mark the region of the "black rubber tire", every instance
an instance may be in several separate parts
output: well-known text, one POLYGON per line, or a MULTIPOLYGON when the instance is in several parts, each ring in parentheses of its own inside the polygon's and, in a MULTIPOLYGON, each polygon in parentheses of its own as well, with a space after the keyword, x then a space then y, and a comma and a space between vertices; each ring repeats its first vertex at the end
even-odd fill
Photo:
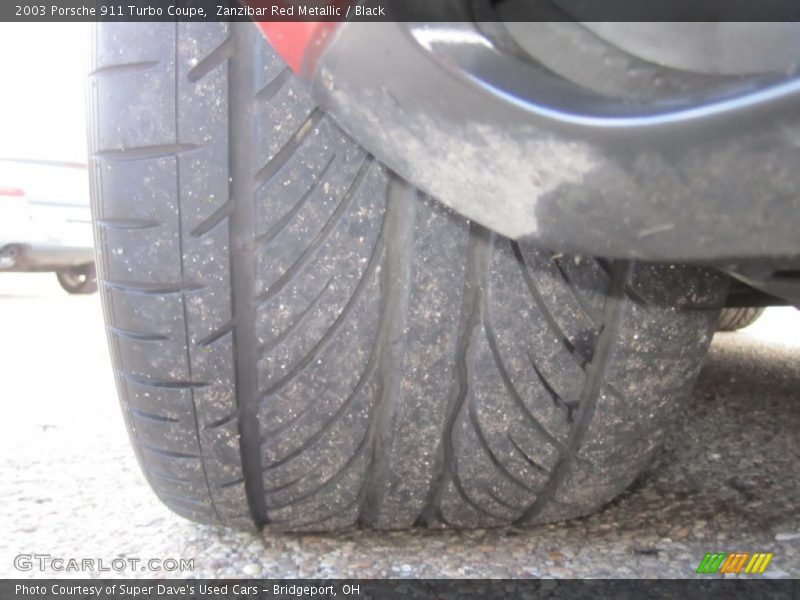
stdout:
POLYGON ((331 530, 355 525, 397 529, 414 525, 474 527, 547 522, 590 513, 616 496, 645 468, 695 379, 713 333, 725 293, 725 280, 711 271, 681 266, 654 266, 557 255, 510 242, 455 215, 392 175, 314 106, 301 82, 295 79, 250 25, 103 23, 97 29, 92 91, 92 189, 105 315, 123 409, 143 471, 159 497, 178 514, 203 522, 309 531, 331 530))
POLYGON ((92 294, 98 291, 97 277, 96 270, 94 263, 73 267, 56 272, 57 279, 61 287, 70 294, 77 295, 81 295, 92 294))
POLYGON ((764 313, 765 308, 761 307, 740 307, 736 308, 724 308, 721 312, 717 328, 718 331, 731 332, 750 326, 764 313))

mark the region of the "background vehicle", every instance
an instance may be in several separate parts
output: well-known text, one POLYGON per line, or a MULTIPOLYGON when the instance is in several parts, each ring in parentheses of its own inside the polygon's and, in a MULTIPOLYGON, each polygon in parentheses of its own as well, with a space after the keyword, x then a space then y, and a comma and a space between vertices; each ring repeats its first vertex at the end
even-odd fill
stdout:
POLYGON ((88 182, 85 165, 37 160, 0 160, 0 271, 54 271, 60 284, 68 292, 74 294, 92 293, 97 290, 89 199, 88 182))
MULTIPOLYGON (((134 447, 155 493, 176 512, 200 521, 299 530, 327 530, 354 525, 384 528, 532 524, 584 515, 613 499, 648 466, 692 386, 724 307, 797 302, 799 178, 792 164, 798 131, 796 61, 790 36, 743 72, 722 72, 720 65, 672 64, 636 47, 645 38, 612 31, 538 30, 568 41, 570 64, 542 65, 553 49, 530 47, 531 30, 485 31, 473 24, 346 24, 325 45, 288 43, 292 32, 262 25, 277 50, 307 81, 297 78, 250 24, 116 24, 99 26, 92 80, 92 185, 104 304, 118 384, 134 447), (584 43, 599 46, 607 78, 581 81, 584 43), (597 84, 620 84, 599 94, 597 84)), ((713 28, 694 32, 732 50, 743 39, 713 28)), ((756 27, 742 34, 751 42, 780 38, 756 27)), ((664 49, 676 30, 655 35, 664 49)))

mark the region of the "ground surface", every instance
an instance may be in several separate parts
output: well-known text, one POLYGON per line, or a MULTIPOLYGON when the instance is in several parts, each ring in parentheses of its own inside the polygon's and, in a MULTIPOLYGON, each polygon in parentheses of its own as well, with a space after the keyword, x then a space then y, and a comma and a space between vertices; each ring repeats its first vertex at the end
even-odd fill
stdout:
MULTIPOLYGON (((82 575, 49 571, 21 573, 13 567, 15 555, 39 553, 55 557, 102 559, 108 566, 115 557, 194 559, 194 571, 179 574, 200 577, 512 577, 523 576, 586 577, 691 577, 706 551, 775 552, 766 576, 800 578, 800 314, 792 309, 772 309, 752 327, 739 333, 718 335, 681 427, 655 466, 627 493, 599 515, 572 522, 538 528, 450 532, 374 533, 359 531, 327 536, 283 535, 267 531, 258 536, 194 525, 168 512, 149 490, 128 447, 110 369, 98 297, 69 297, 59 288, 53 275, 0 274, 0 399, 4 408, 0 428, 0 479, 3 491, 0 506, 0 577, 82 575)), ((166 572, 123 571, 120 576, 169 577, 166 572)), ((81 576, 107 576, 115 574, 93 572, 81 576)))

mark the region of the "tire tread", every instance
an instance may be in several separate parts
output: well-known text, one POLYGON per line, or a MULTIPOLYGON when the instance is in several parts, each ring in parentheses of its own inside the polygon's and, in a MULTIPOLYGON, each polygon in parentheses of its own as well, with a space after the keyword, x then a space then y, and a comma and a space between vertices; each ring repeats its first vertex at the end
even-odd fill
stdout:
POLYGON ((457 216, 402 181, 362 149, 313 104, 307 92, 248 24, 181 24, 161 29, 156 49, 139 48, 149 34, 136 23, 99 26, 93 84, 92 153, 93 198, 104 304, 111 348, 126 421, 143 470, 159 497, 179 514, 212 523, 314 532, 351 526, 399 528, 415 525, 473 527, 544 522, 585 514, 614 497, 644 468, 699 367, 724 298, 724 280, 702 269, 638 264, 559 255, 511 242, 457 216), (145 179, 160 193, 120 196, 130 181, 145 179), (147 122, 130 122, 130 115, 145 105, 152 114, 147 122), (118 111, 104 109, 124 101, 116 89, 137 90, 118 111), (148 103, 149 98, 174 98, 174 106, 148 103))

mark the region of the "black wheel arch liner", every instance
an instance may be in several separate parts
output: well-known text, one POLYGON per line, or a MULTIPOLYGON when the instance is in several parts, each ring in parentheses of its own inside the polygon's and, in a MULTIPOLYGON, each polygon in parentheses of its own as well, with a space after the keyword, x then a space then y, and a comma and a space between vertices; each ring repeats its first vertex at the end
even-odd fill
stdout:
POLYGON ((531 64, 508 56, 474 23, 356 23, 342 24, 306 72, 315 99, 348 133, 397 173, 457 212, 504 235, 557 251, 597 256, 642 260, 728 264, 756 259, 796 265, 800 256, 800 78, 747 86, 723 97, 691 98, 671 105, 629 106, 587 98, 531 64))

